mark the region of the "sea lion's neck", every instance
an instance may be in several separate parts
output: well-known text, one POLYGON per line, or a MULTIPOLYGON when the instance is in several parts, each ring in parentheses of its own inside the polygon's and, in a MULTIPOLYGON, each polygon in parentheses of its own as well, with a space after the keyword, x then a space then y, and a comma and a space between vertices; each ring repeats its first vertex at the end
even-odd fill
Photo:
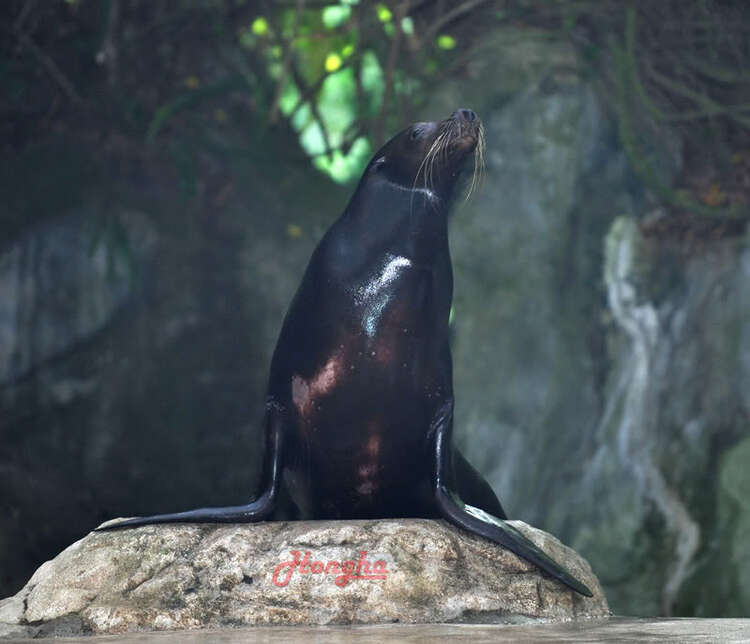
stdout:
POLYGON ((442 249, 443 241, 447 242, 447 210, 442 199, 433 192, 425 188, 407 188, 383 179, 374 179, 361 183, 342 217, 342 221, 354 234, 354 243, 361 244, 363 252, 366 248, 373 252, 384 251, 398 255, 403 255, 427 264, 433 256, 442 249))

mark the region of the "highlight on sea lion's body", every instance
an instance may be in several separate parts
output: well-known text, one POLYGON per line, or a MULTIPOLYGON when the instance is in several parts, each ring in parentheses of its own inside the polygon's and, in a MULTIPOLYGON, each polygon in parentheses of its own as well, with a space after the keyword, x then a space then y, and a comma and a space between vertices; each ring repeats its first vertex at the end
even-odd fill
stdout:
POLYGON ((255 522, 273 518, 283 494, 294 519, 370 519, 408 517, 441 518, 506 547, 582 595, 592 596, 591 591, 504 520, 508 517, 490 486, 452 444, 453 399, 449 323, 453 283, 448 241, 447 217, 460 172, 473 154, 476 176, 483 150, 483 128, 478 116, 470 109, 459 109, 445 121, 416 123, 387 142, 371 159, 348 206, 317 245, 284 321, 272 360, 264 418, 266 443, 260 493, 247 505, 201 509, 125 520, 99 529, 105 530, 161 523, 188 522, 255 522))

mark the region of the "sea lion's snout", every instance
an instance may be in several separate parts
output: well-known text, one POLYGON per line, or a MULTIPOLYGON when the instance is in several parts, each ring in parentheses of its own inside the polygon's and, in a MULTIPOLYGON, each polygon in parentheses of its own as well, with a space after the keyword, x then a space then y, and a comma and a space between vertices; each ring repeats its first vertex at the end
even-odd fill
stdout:
POLYGON ((466 108, 458 108, 450 117, 455 120, 463 120, 468 122, 472 122, 478 119, 476 114, 473 110, 466 108))
POLYGON ((444 127, 450 133, 449 138, 452 149, 462 155, 467 154, 473 151, 477 145, 481 134, 482 124, 477 114, 472 110, 468 108, 458 108, 444 123, 444 127))

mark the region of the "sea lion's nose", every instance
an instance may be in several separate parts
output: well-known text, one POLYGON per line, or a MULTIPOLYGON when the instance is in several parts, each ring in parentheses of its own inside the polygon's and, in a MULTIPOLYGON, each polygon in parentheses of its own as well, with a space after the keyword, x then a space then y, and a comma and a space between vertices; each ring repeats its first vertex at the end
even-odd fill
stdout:
POLYGON ((460 108, 456 110, 452 116, 453 119, 460 120, 464 120, 470 122, 474 121, 478 117, 473 110, 466 108, 460 108))

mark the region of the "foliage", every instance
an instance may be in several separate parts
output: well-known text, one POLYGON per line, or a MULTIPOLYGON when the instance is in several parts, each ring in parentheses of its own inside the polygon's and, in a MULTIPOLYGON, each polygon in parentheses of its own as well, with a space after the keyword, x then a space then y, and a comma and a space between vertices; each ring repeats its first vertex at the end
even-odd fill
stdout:
POLYGON ((744 214, 747 205, 733 182, 710 177, 706 186, 682 186, 679 191, 662 184, 649 152, 649 132, 663 127, 678 128, 698 159, 708 159, 724 178, 732 176, 732 166, 749 154, 750 108, 750 4, 712 0, 554 0, 464 0, 460 2, 403 0, 389 2, 289 0, 194 0, 154 2, 143 0, 7 0, 0 8, 3 24, 0 58, 5 147, 23 146, 63 121, 68 128, 119 134, 178 152, 174 159, 197 154, 200 149, 254 155, 253 146, 270 128, 289 127, 296 133, 302 153, 337 181, 351 181, 386 135, 413 119, 428 92, 441 78, 461 73, 473 50, 489 33, 501 26, 523 33, 531 26, 573 43, 611 101, 623 142, 636 171, 667 203, 702 214, 744 214), (247 123, 248 138, 230 147, 206 134, 237 121, 247 123))
MULTIPOLYGON (((153 3, 136 0, 72 0, 44 3, 9 0, 0 10, 10 28, 3 33, 0 79, 9 90, 3 107, 15 117, 6 124, 7 139, 22 142, 34 137, 37 127, 23 118, 30 110, 29 96, 40 99, 32 107, 36 116, 47 110, 49 118, 60 119, 70 110, 88 114, 87 127, 108 126, 131 136, 140 131, 151 144, 166 138, 191 138, 191 131, 203 131, 234 118, 251 118, 253 131, 277 127, 283 119, 298 133, 300 145, 316 166, 340 182, 356 178, 374 147, 415 112, 422 97, 421 88, 452 69, 444 63, 445 51, 457 49, 462 25, 477 20, 471 10, 487 3, 474 1, 447 11, 445 2, 393 5, 352 0, 336 2, 258 2, 231 0, 195 0, 153 3)), ((467 34, 463 41, 467 51, 470 42, 467 34)))
POLYGON ((750 4, 697 0, 679 2, 668 0, 664 2, 603 3, 586 18, 590 23, 588 35, 582 38, 588 48, 598 47, 602 53, 598 70, 609 91, 618 122, 621 140, 637 173, 650 188, 676 210, 711 216, 748 217, 746 173, 737 171, 750 146, 750 74, 744 73, 750 63, 750 4), (650 152, 649 133, 666 128, 676 131, 685 145, 687 183, 675 189, 663 182, 650 152))

